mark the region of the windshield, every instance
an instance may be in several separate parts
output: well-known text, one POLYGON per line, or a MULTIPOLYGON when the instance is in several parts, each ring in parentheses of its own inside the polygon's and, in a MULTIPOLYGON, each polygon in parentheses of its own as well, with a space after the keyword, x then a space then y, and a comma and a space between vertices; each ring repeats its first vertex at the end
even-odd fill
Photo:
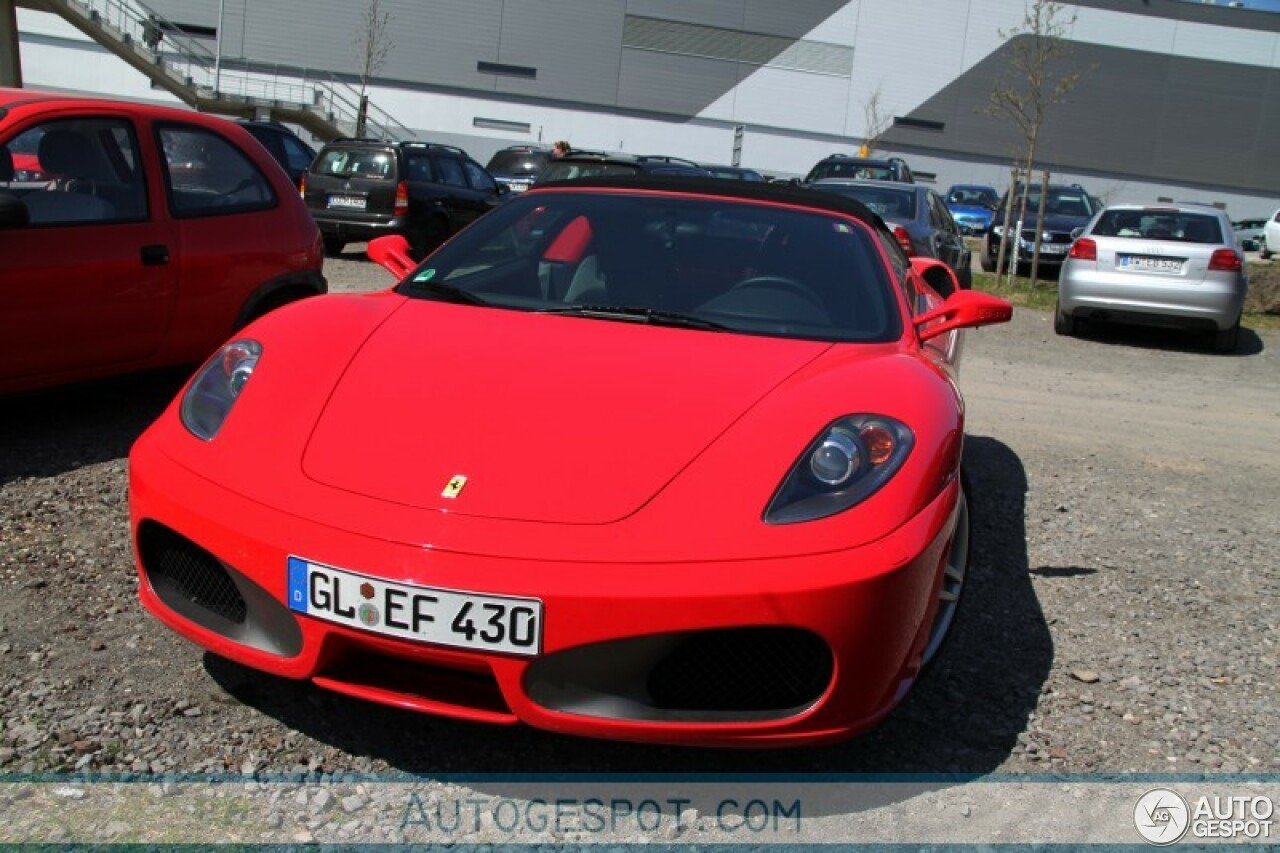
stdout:
POLYGON ((493 155, 486 168, 489 173, 521 175, 537 175, 545 166, 550 159, 549 151, 499 151, 493 155))
POLYGON ((851 162, 834 161, 818 164, 807 177, 808 182, 824 178, 842 178, 884 180, 895 180, 896 176, 893 167, 887 164, 877 164, 862 162, 851 162))
POLYGON ((902 330, 898 307, 873 231, 863 224, 834 214, 801 211, 735 199, 699 199, 641 192, 556 192, 520 197, 489 213, 424 262, 397 289, 405 295, 462 302, 459 290, 490 307, 583 315, 583 322, 619 319, 653 321, 650 311, 733 332, 834 341, 895 340, 902 330))
POLYGON ((1092 230, 1092 235, 1140 238, 1150 240, 1169 240, 1192 243, 1219 244, 1224 242, 1221 226, 1217 218, 1209 215, 1175 210, 1136 210, 1115 209, 1104 212, 1092 230))
MULTIPOLYGON (((1079 188, 1059 189, 1050 187, 1044 208, 1046 216, 1060 216, 1084 218, 1090 218, 1096 211, 1089 195, 1079 188)), ((1029 216, 1035 216, 1039 209, 1041 198, 1041 191, 1039 187, 1034 187, 1027 194, 1026 210, 1029 216)), ((1000 207, 1004 208, 1005 202, 1002 198, 1000 207)))
POLYGON ((997 200, 997 195, 994 189, 975 187, 954 187, 947 196, 947 203, 951 204, 990 207, 996 206, 997 200))
POLYGON ((907 221, 915 220, 917 214, 915 190, 885 187, 819 183, 813 185, 813 189, 834 193, 860 201, 884 219, 907 221))
POLYGON ((638 174, 641 170, 640 166, 631 164, 594 161, 562 161, 550 162, 538 177, 538 182, 545 182, 590 177, 615 176, 626 176, 638 174))

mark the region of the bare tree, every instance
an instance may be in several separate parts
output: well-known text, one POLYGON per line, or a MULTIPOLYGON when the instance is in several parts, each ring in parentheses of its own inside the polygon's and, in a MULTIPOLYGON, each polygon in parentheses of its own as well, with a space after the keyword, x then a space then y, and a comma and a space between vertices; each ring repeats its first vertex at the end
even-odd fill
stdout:
POLYGON ((863 156, 869 156, 874 153, 882 137, 892 125, 892 117, 882 112, 882 84, 878 84, 863 104, 864 110, 864 142, 859 153, 863 156))
MULTIPOLYGON (((1013 30, 1000 32, 1000 37, 1010 43, 1009 72, 995 81, 986 113, 1009 120, 1022 135, 1022 149, 1018 156, 1018 177, 1010 191, 1019 193, 1016 223, 1023 221, 1037 150, 1045 120, 1051 107, 1065 100, 1080 79, 1080 74, 1065 63, 1073 48, 1066 37, 1076 18, 1075 12, 1067 13, 1062 4, 1051 0, 1026 0, 1023 22, 1013 30)), ((1008 251, 1011 205, 1006 205, 996 270, 1002 269, 1008 251)), ((1011 265, 1016 266, 1016 246, 1015 242, 1011 265)))
POLYGON ((369 0, 361 18, 361 26, 354 41, 360 60, 360 98, 356 135, 363 136, 365 132, 368 100, 367 92, 370 80, 384 65, 395 43, 390 37, 391 14, 382 7, 382 0, 369 0))

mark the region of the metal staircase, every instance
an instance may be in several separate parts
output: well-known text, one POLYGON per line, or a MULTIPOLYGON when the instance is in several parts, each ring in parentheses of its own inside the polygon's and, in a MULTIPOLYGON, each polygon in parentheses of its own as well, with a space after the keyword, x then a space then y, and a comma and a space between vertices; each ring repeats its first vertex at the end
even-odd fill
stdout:
POLYGON ((372 104, 354 87, 328 72, 293 67, 250 65, 238 60, 232 64, 137 0, 16 0, 20 6, 56 14, 152 80, 157 85, 199 111, 261 119, 266 118, 298 125, 325 141, 340 136, 362 136, 401 141, 414 138, 409 129, 372 104))

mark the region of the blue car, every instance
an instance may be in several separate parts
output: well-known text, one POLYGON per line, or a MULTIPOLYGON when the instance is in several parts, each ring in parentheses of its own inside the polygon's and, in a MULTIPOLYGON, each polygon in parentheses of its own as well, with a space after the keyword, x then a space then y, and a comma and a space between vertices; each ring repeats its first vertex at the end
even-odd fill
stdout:
POLYGON ((963 233, 979 235, 984 234, 990 229, 999 200, 999 194, 994 187, 982 185, 954 185, 946 192, 945 203, 963 233))

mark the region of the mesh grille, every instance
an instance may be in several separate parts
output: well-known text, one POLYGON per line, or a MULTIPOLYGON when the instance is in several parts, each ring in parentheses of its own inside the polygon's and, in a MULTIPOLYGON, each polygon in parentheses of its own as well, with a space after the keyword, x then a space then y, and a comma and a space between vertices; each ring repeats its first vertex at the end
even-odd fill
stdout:
POLYGON ((175 592, 190 602, 236 624, 244 624, 246 617, 246 604, 228 573, 213 555, 171 530, 153 523, 147 523, 139 531, 139 548, 146 570, 155 586, 167 582, 175 592))
POLYGON ((803 630, 788 628, 745 628, 700 632, 688 635, 678 646, 654 666, 648 680, 649 694, 655 706, 671 710, 728 711, 761 711, 790 709, 809 704, 820 696, 832 676, 832 658, 826 644, 815 635, 803 630))

